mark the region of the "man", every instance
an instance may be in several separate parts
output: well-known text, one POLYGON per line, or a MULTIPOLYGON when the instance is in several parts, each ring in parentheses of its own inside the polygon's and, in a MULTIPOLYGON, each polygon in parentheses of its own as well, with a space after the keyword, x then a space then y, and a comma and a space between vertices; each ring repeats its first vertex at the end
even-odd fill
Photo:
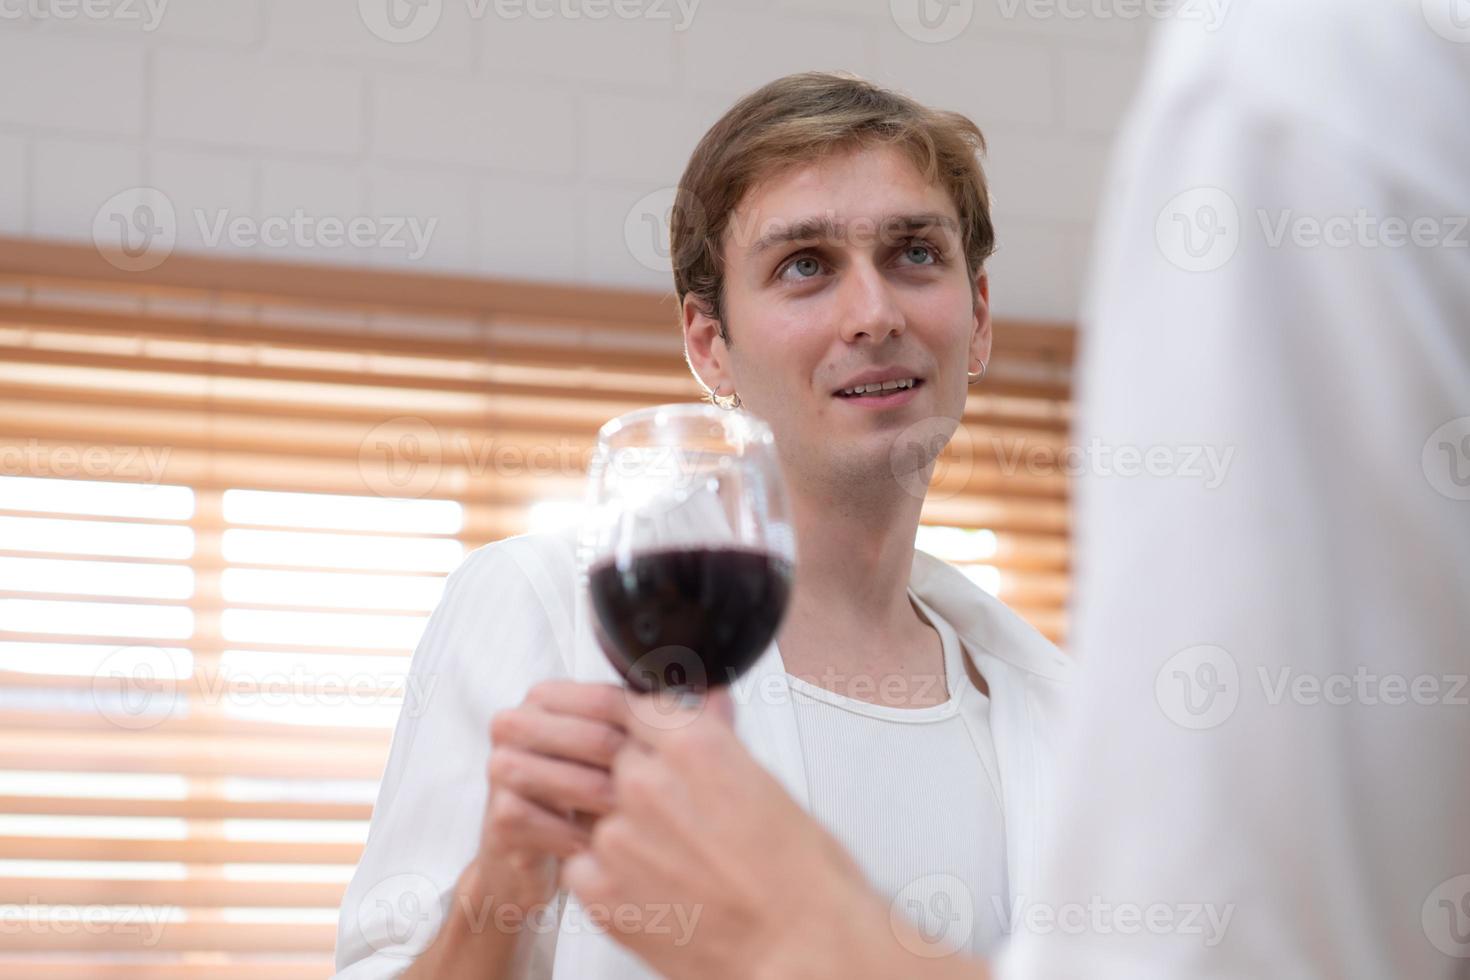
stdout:
MULTIPOLYGON (((1470 243, 1466 236, 1470 30, 1447 5, 1349 0, 1237 0, 1217 35, 1184 20, 1162 28, 1108 185, 1083 353, 1079 443, 1178 451, 1135 477, 1098 470, 1081 479, 1077 501, 1077 693, 1060 752, 1061 806, 1041 885, 1011 910, 1015 935, 994 968, 1006 980, 1173 977, 1465 978, 1470 975, 1470 718, 1466 681, 1470 661, 1470 243), (1187 462, 1203 448, 1234 452, 1227 478, 1212 487, 1187 462)), ((656 732, 639 725, 615 764, 617 804, 565 875, 589 903, 700 902, 698 941, 676 947, 646 929, 615 930, 670 978, 979 978, 987 971, 977 960, 916 955, 913 933, 855 878, 846 858, 757 772, 710 715, 656 732)))
MULTIPOLYGON (((1050 735, 1069 663, 1041 635, 947 564, 915 550, 915 534, 937 451, 963 415, 969 386, 982 380, 992 345, 986 260, 994 245, 978 128, 959 114, 936 111, 853 77, 813 73, 781 78, 737 103, 703 138, 686 169, 671 234, 689 365, 722 404, 738 404, 767 421, 775 435, 797 540, 796 584, 778 637, 738 688, 740 737, 757 760, 856 856, 869 887, 922 908, 982 895, 987 901, 964 939, 969 952, 985 953, 1005 934, 1001 908, 1031 889, 1046 815, 1050 735)), ((557 919, 557 862, 587 846, 588 822, 613 806, 609 766, 627 725, 625 698, 610 667, 588 639, 570 535, 521 535, 480 549, 452 577, 413 660, 413 672, 439 675, 446 697, 398 725, 363 858, 344 899, 337 952, 338 976, 545 977, 597 980, 651 977, 646 967, 593 927, 596 912, 571 901, 557 919)), ((669 925, 668 908, 640 912, 669 925)))

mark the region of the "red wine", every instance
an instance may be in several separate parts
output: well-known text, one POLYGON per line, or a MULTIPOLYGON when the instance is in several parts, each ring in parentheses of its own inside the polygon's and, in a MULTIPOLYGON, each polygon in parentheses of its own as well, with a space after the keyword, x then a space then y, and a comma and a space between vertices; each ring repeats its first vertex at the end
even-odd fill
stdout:
POLYGON ((618 565, 611 559, 597 563, 589 570, 589 591, 596 617, 598 642, 631 686, 644 691, 668 688, 706 689, 731 683, 756 661, 769 644, 785 612, 791 586, 792 562, 761 551, 724 548, 652 550, 634 554, 618 565))

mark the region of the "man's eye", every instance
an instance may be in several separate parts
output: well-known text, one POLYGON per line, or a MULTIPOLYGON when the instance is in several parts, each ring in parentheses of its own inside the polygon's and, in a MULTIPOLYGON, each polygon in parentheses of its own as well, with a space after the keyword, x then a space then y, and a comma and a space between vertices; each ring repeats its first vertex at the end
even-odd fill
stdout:
POLYGON ((937 251, 927 243, 915 242, 907 246, 905 253, 906 257, 913 260, 915 265, 935 264, 939 259, 937 251))
POLYGON ((781 278, 799 280, 811 278, 821 272, 821 263, 816 257, 808 255, 797 257, 784 268, 781 273, 781 278), (792 275, 794 269, 796 274, 792 275))

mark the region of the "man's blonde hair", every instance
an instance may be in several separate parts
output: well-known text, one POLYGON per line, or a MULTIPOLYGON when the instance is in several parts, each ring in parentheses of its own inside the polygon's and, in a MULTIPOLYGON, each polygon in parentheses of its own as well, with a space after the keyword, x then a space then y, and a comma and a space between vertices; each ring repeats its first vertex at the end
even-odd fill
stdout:
POLYGON ((718 321, 720 337, 731 343, 723 305, 724 267, 722 244, 732 213, 752 187, 786 169, 818 160, 832 153, 880 145, 894 145, 906 153, 927 181, 944 187, 958 211, 962 246, 972 280, 996 247, 987 182, 980 160, 987 146, 979 126, 960 113, 929 108, 908 97, 847 73, 805 72, 778 78, 741 99, 706 132, 694 151, 681 178, 671 216, 671 254, 675 287, 681 309, 686 295, 692 295, 703 311, 718 321))

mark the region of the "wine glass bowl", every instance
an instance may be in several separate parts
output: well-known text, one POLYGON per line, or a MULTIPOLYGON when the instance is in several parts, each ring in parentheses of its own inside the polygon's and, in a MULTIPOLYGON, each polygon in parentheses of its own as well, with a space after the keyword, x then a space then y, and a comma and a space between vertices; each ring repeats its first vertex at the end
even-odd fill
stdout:
POLYGON ((749 413, 691 404, 654 406, 614 418, 601 428, 588 474, 586 506, 578 546, 579 583, 589 598, 595 635, 606 656, 631 687, 641 691, 677 690, 695 692, 730 684, 754 664, 775 635, 788 605, 796 559, 795 542, 773 436, 764 422, 749 413))

